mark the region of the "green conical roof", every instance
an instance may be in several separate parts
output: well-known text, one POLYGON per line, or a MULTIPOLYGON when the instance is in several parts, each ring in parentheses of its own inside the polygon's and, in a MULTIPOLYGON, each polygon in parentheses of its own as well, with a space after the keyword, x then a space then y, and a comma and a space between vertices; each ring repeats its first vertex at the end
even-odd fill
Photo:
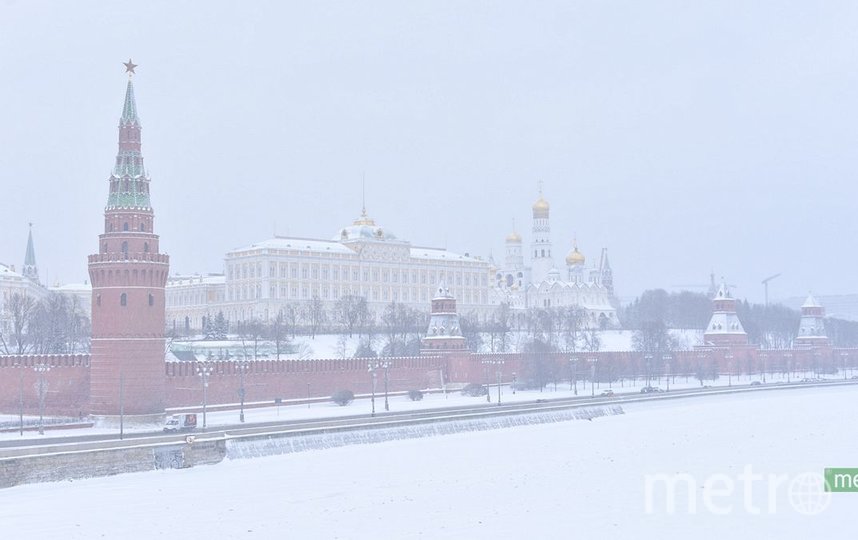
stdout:
POLYGON ((137 111, 136 102, 134 94, 133 82, 129 79, 127 86, 123 110, 121 118, 121 122, 135 122, 139 123, 139 119, 137 115, 137 111))
POLYGON ((28 236, 28 240, 27 245, 24 263, 25 266, 36 266, 36 262, 32 232, 32 228, 30 228, 28 236))

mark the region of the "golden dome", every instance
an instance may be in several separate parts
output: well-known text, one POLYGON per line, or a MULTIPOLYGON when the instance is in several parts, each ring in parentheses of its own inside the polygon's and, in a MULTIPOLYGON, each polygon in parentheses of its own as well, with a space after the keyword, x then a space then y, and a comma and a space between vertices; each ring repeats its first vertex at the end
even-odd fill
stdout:
POLYGON ((566 257, 566 261, 567 265, 571 266, 576 265, 583 265, 585 261, 585 256, 579 252, 577 245, 569 253, 566 257))
POLYGON ((533 215, 536 218, 541 218, 539 217, 547 218, 549 213, 549 203, 545 200, 541 194, 540 195, 539 199, 532 205, 533 215))
POLYGON ((355 220, 353 224, 357 226, 360 225, 371 226, 375 226, 374 220, 367 215, 365 208, 364 208, 360 217, 355 220))
POLYGON ((520 243, 522 242, 522 238, 520 234, 514 231, 513 232, 509 234, 506 238, 506 242, 509 243, 520 243))

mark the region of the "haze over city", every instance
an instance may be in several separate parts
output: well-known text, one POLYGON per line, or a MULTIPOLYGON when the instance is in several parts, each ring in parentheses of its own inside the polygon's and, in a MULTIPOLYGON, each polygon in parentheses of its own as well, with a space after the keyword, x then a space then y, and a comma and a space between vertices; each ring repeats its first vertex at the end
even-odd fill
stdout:
POLYGON ((851 240, 858 231, 851 207, 858 193, 854 149, 858 133, 855 33, 858 8, 853 2, 799 3, 767 2, 541 2, 522 4, 418 2, 331 2, 310 5, 145 3, 129 8, 92 2, 61 4, 9 1, 0 6, 0 57, 5 83, 0 88, 0 169, 6 194, 0 201, 0 261, 18 266, 23 258, 28 222, 33 222, 39 264, 49 282, 80 282, 87 278, 86 255, 95 250, 116 141, 116 124, 125 82, 121 63, 131 57, 139 64, 135 84, 143 128, 143 150, 152 181, 162 251, 171 255, 173 273, 222 272, 225 251, 279 234, 329 239, 361 212, 361 178, 366 177, 366 208, 379 224, 412 242, 480 256, 500 255, 513 223, 528 242, 531 210, 540 180, 551 206, 554 249, 564 255, 576 234, 583 254, 594 260, 603 246, 609 248, 618 297, 630 298, 649 288, 706 284, 710 270, 736 284, 735 295, 762 301, 761 278, 782 271, 770 292, 772 298, 855 292, 851 240))

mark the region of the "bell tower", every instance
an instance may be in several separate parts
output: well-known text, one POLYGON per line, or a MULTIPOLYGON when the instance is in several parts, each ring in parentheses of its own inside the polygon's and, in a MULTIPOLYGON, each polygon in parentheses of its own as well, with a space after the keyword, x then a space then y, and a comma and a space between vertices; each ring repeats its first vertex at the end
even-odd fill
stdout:
POLYGON ((104 231, 99 236, 99 253, 89 256, 89 273, 92 286, 92 322, 90 412, 102 425, 119 421, 120 409, 125 413, 127 422, 147 423, 162 421, 165 409, 165 286, 169 265, 169 256, 159 253, 159 238, 154 232, 154 214, 150 202, 150 179, 144 168, 141 150, 141 125, 138 117, 132 77, 137 66, 130 61, 124 65, 129 76, 119 128, 118 152, 109 183, 109 193, 104 215, 104 231))

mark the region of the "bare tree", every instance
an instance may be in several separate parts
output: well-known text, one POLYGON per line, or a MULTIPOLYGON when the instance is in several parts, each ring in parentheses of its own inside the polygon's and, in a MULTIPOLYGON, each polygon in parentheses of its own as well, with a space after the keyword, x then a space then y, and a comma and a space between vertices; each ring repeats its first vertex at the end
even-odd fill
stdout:
POLYGON ((248 353, 247 347, 252 344, 252 356, 255 361, 258 357, 258 345, 263 333, 264 327, 258 319, 254 318, 247 321, 241 322, 238 326, 238 335, 241 342, 245 358, 251 357, 248 353))
POLYGON ((13 342, 15 354, 22 355, 29 351, 30 347, 27 334, 29 325, 32 319, 33 312, 35 311, 37 303, 32 297, 21 293, 13 293, 9 298, 6 304, 6 316, 10 320, 11 328, 10 338, 13 342))
POLYGON ((327 315, 324 304, 318 295, 314 295, 310 303, 307 307, 306 318, 310 326, 310 336, 314 339, 321 326, 327 321, 327 315))
POLYGON ((361 297, 350 295, 346 295, 341 297, 335 304, 333 313, 336 321, 346 329, 350 338, 353 334, 354 330, 357 329, 361 319, 361 300, 363 300, 362 308, 366 310, 366 301, 361 297))
POLYGON ((276 359, 280 361, 280 356, 287 344, 288 346, 287 330, 283 310, 280 310, 270 324, 270 336, 275 345, 275 351, 276 359))

